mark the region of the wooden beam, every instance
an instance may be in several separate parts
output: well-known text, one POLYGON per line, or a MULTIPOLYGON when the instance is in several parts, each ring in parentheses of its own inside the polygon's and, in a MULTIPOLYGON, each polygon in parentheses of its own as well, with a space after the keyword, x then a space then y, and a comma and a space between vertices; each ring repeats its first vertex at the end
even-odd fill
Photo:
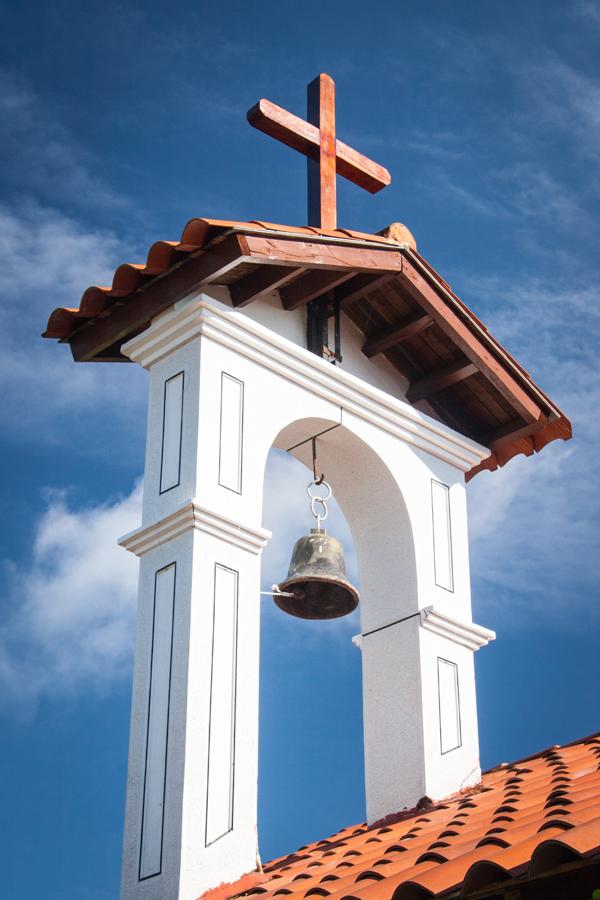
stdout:
POLYGON ((273 265, 304 266, 308 268, 316 268, 345 270, 352 269, 356 272, 387 273, 400 273, 403 263, 402 256, 399 248, 393 248, 388 245, 358 246, 352 244, 330 243, 314 241, 246 234, 244 238, 249 256, 254 260, 273 265))
POLYGON ((244 236, 236 234, 226 238, 223 242, 202 255, 189 257, 179 267, 169 270, 168 277, 159 277, 150 282, 147 287, 116 303, 104 318, 95 319, 81 328, 68 339, 75 361, 89 361, 102 353, 107 348, 142 330, 159 313, 187 295, 200 284, 213 282, 240 263, 248 260, 244 236))
POLYGON ((409 388, 406 395, 408 401, 412 403, 425 399, 477 373, 477 366, 469 361, 460 360, 452 364, 412 383, 409 388))
POLYGON ((477 435, 476 439, 478 442, 495 449, 514 442, 516 440, 533 435, 539 428, 539 423, 532 423, 524 424, 522 419, 514 419, 496 429, 477 435))
POLYGON ((366 341, 363 347, 363 353, 370 358, 399 344, 418 333, 429 327, 433 324, 433 318, 427 314, 421 314, 395 327, 389 328, 366 341))
POLYGON ((339 302, 342 309, 347 307, 356 300, 366 296, 372 291, 383 286, 395 277, 393 273, 385 273, 380 275, 360 274, 347 283, 335 290, 334 299, 339 302))
POLYGON ((425 278, 417 270, 410 260, 405 257, 402 271, 398 277, 413 299, 427 312, 462 351, 509 402, 517 414, 528 422, 540 422, 545 418, 540 407, 498 360, 481 342, 480 338, 475 335, 451 307, 447 301, 442 298, 425 278))
MULTIPOLYGON (((266 99, 262 99, 247 113, 247 119, 252 126, 309 157, 315 159, 319 157, 320 137, 319 128, 312 124, 296 116, 266 99)), ((386 169, 337 139, 335 143, 336 165, 336 173, 374 194, 391 183, 390 173, 386 169)))
POLYGON ((237 308, 245 306, 261 295, 279 288, 305 271, 304 267, 292 268, 288 266, 265 265, 259 267, 251 273, 230 286, 230 294, 233 306, 237 308))
POLYGON ((336 193, 335 87, 332 77, 322 73, 307 86, 307 120, 319 129, 319 153, 316 160, 309 155, 307 159, 308 187, 308 225, 326 229, 333 229, 337 228, 336 193))
POLYGON ((309 272, 295 281, 287 287, 281 289, 280 294, 283 306, 287 310, 293 310, 324 294, 338 285, 352 278, 356 274, 352 271, 317 271, 309 272))

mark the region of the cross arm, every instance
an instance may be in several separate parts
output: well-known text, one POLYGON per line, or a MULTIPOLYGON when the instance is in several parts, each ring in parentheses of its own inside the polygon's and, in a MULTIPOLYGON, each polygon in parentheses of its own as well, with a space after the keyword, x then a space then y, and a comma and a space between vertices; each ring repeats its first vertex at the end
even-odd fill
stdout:
MULTIPOLYGON (((311 158, 318 158, 320 139, 318 128, 266 99, 262 99, 247 113, 247 119, 252 126, 292 148, 311 158)), ((374 194, 391 183, 391 177, 389 171, 340 141, 336 139, 336 173, 374 194)))

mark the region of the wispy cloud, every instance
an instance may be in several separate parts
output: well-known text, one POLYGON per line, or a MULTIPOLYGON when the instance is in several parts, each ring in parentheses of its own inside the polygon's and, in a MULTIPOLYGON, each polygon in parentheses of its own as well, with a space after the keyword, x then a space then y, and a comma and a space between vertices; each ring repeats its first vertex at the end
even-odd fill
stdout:
POLYGON ((20 566, 12 566, 9 579, 10 591, 0 630, 0 695, 5 706, 26 716, 33 714, 41 698, 50 696, 58 698, 92 689, 103 691, 121 677, 129 676, 137 586, 137 565, 134 558, 117 546, 116 537, 139 524, 142 488, 139 484, 129 496, 104 505, 78 510, 70 509, 65 495, 49 494, 45 511, 38 522, 33 542, 32 558, 20 566))
POLYGON ((600 4, 591 0, 588 2, 580 2, 575 4, 573 11, 574 15, 578 16, 585 20, 587 23, 600 26, 600 4))
POLYGON ((113 233, 100 230, 91 230, 54 209, 26 203, 20 208, 0 207, 0 291, 2 298, 0 309, 0 378, 4 394, 4 427, 7 432, 28 437, 43 430, 45 440, 67 439, 59 426, 62 415, 78 411, 100 423, 98 413, 109 404, 118 415, 130 416, 134 410, 142 412, 144 373, 133 366, 112 366, 109 371, 96 365, 74 367, 68 348, 40 339, 49 314, 55 306, 77 307, 84 287, 91 283, 111 283, 114 267, 122 260, 123 248, 113 233))
POLYGON ((467 102, 468 116, 458 107, 449 121, 447 107, 434 108, 434 114, 409 136, 407 145, 416 150, 426 162, 425 186, 439 194, 440 190, 473 214, 504 220, 536 220, 542 228, 558 233, 561 229, 570 236, 582 236, 591 228, 600 188, 600 80, 574 58, 562 55, 538 41, 530 55, 523 54, 522 47, 499 34, 480 39, 475 45, 460 34, 442 32, 435 37, 447 58, 448 78, 455 81, 467 102), (482 85, 489 84, 493 94, 503 84, 503 94, 490 103, 482 104, 482 85))
MULTIPOLYGON (((114 684, 130 676, 137 591, 138 561, 115 543, 119 536, 138 527, 141 517, 141 482, 128 495, 94 507, 72 508, 65 493, 48 492, 45 509, 34 529, 31 557, 18 564, 5 560, 9 587, 0 622, 0 695, 7 712, 33 716, 40 700, 109 690, 114 684)), ((267 465, 264 512, 264 523, 275 535, 264 554, 262 570, 263 590, 267 590, 286 575, 294 542, 312 526, 305 489, 311 475, 305 467, 281 451, 272 451, 267 465)), ((288 641, 327 640, 333 632, 346 642, 358 629, 357 614, 330 622, 301 622, 290 619, 285 632, 288 641)), ((357 580, 356 565, 349 528, 335 502, 330 505, 330 529, 346 544, 350 579, 357 580)), ((273 617, 281 617, 279 627, 288 618, 276 608, 271 598, 264 596, 262 605, 267 629, 273 617)))
MULTIPOLYGON (((598 615, 594 598, 598 593, 597 545, 600 516, 597 501, 600 490, 600 479, 596 463, 597 449, 600 444, 600 427, 595 411, 600 403, 600 375, 597 364, 597 348, 600 344, 600 306, 596 289, 585 284, 577 290, 566 285, 535 282, 512 284, 499 279, 481 279, 470 283, 469 292, 477 295, 491 312, 487 318, 494 332, 532 372, 573 421, 574 437, 570 443, 554 443, 532 458, 518 457, 496 473, 479 475, 470 485, 473 576, 482 602, 503 607, 507 628, 514 619, 514 597, 523 597, 527 605, 519 610, 520 618, 534 619, 542 610, 546 620, 563 621, 568 610, 583 616, 598 615)), ((571 620, 572 627, 582 620, 571 620)))
MULTIPOLYGON (((522 102, 526 108, 528 127, 533 130, 542 126, 547 130, 560 133, 567 140, 575 154, 582 153, 596 162, 600 161, 600 80, 579 69, 575 65, 551 52, 547 52, 538 59, 516 67, 514 77, 522 102)), ((526 127, 523 120, 521 127, 526 127)))
POLYGON ((0 110, 2 114, 3 136, 0 145, 0 179, 9 193, 30 196, 35 195, 40 201, 66 205, 70 208, 89 209, 93 207, 120 209, 130 206, 127 195, 113 190, 99 174, 100 164, 52 114, 27 82, 12 71, 0 68, 0 110))

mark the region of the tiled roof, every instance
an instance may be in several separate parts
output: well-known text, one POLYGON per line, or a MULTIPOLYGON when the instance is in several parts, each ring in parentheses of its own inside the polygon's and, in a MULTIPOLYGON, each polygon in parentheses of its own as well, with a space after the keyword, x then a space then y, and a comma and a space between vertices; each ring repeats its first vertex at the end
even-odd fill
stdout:
POLYGON ((357 241, 378 245, 398 246, 398 240, 347 229, 324 229, 308 226, 289 226, 260 221, 241 222, 206 218, 193 218, 185 226, 179 241, 158 241, 150 246, 145 264, 125 263, 117 267, 114 273, 112 284, 107 286, 90 286, 83 292, 79 308, 57 308, 51 314, 43 337, 64 339, 85 320, 100 315, 115 302, 132 294, 150 280, 165 274, 191 254, 196 254, 221 235, 234 231, 253 232, 260 234, 270 234, 328 238, 357 241))
POLYGON ((497 883, 520 877, 526 884, 550 871, 582 861, 600 863, 600 735, 595 735, 567 746, 553 748, 509 766, 505 764, 485 773, 480 787, 436 804, 423 802, 420 809, 398 814, 368 828, 364 822, 267 864, 263 869, 267 880, 250 888, 231 886, 227 894, 260 895, 260 899, 330 897, 334 900, 418 900, 457 891, 463 896, 471 896, 497 883))
POLYGON ((120 351, 123 343, 146 328, 155 316, 202 285, 214 284, 228 287, 233 307, 239 308, 271 291, 278 291, 284 310, 294 310, 320 296, 338 305, 364 338, 363 351, 368 359, 382 353, 409 385, 405 398, 424 412, 490 448, 490 456, 466 475, 469 479, 480 471, 502 466, 517 454, 535 454, 552 440, 571 438, 571 422, 494 337, 417 250, 414 239, 407 227, 397 222, 377 235, 342 228, 326 229, 280 225, 261 221, 237 222, 195 217, 187 223, 178 242, 159 241, 150 246, 145 264, 124 263, 115 270, 111 286, 90 286, 83 294, 78 309, 58 308, 51 313, 44 336, 69 343, 76 361, 127 361, 120 351))

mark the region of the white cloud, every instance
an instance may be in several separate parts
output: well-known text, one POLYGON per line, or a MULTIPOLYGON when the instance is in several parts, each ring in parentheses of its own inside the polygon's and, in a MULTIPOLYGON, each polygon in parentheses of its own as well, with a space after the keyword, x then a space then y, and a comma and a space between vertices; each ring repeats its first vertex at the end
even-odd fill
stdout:
POLYGON ((596 162, 600 159, 599 139, 600 135, 600 81, 578 68, 567 60, 548 52, 538 58, 515 66, 515 81, 527 113, 527 120, 522 120, 521 127, 527 127, 532 134, 541 127, 561 134, 569 143, 574 153, 582 152, 596 162))
POLYGON ((121 210, 129 205, 128 197, 112 190, 94 170, 100 170, 99 163, 50 112, 48 103, 42 101, 27 82, 12 71, 0 67, 0 109, 2 113, 3 137, 0 147, 0 178, 12 193, 17 190, 25 194, 34 193, 48 202, 70 206, 112 208, 121 210))
POLYGON ((5 399, 3 424, 6 432, 48 441, 67 439, 70 429, 65 428, 65 416, 75 422, 81 416, 101 427, 103 409, 110 407, 117 417, 141 416, 144 399, 144 373, 134 366, 74 365, 69 348, 41 338, 49 314, 55 306, 78 307, 83 289, 90 283, 111 284, 114 268, 123 258, 123 251, 115 235, 107 231, 86 229, 80 222, 53 209, 25 203, 20 209, 1 205, 0 212, 0 376, 5 399))
POLYGON ((120 677, 129 676, 137 586, 137 560, 116 544, 117 537, 140 524, 141 488, 139 483, 129 496, 104 505, 74 511, 69 508, 65 495, 49 494, 47 507, 37 526, 30 560, 17 567, 12 565, 9 577, 10 594, 0 632, 0 694, 5 704, 19 709, 23 715, 31 714, 42 696, 58 698, 92 688, 102 691, 120 677))
POLYGON ((544 617, 563 622, 567 609, 586 615, 598 615, 592 599, 598 593, 597 548, 600 517, 597 501, 600 491, 600 477, 596 460, 600 437, 600 425, 595 412, 600 404, 600 375, 597 364, 597 348, 600 344, 600 307, 596 291, 586 285, 582 289, 538 282, 509 284, 497 279, 481 279, 470 284, 469 291, 485 299, 486 306, 495 310, 488 318, 493 331, 524 365, 531 367, 536 378, 573 422, 574 438, 568 443, 554 442, 533 458, 514 458, 503 470, 478 476, 470 485, 473 576, 483 602, 504 605, 507 624, 514 618, 514 605, 507 604, 506 591, 516 592, 528 602, 518 615, 533 618, 543 609, 544 617))
POLYGON ((600 25, 600 4, 591 0, 588 2, 581 2, 576 4, 574 10, 575 14, 581 16, 587 23, 595 25, 600 25))
MULTIPOLYGON (((59 698, 91 690, 104 691, 130 674, 137 590, 138 561, 115 543, 119 536, 138 527, 141 516, 141 483, 137 484, 130 495, 99 506, 71 509, 65 494, 48 493, 46 509, 36 526, 31 558, 18 565, 8 564, 10 590, 0 631, 0 693, 5 705, 31 716, 41 698, 59 698)), ((272 451, 267 465, 264 522, 275 534, 263 558, 263 590, 284 578, 294 542, 313 525, 305 490, 311 473, 284 452, 272 451)), ((333 632, 346 641, 357 629, 356 616, 325 623, 290 621, 285 631, 288 640, 325 639, 333 632)), ((356 565, 350 531, 336 503, 330 505, 329 530, 346 543, 350 579, 356 580, 356 565)), ((269 597, 263 597, 263 611, 268 623, 272 616, 282 616, 269 597)))
POLYGON ((83 203, 86 209, 100 205, 121 209, 129 203, 125 195, 115 196, 93 172, 98 167, 48 109, 25 80, 0 67, 0 109, 3 115, 3 139, 0 145, 0 181, 6 185, 5 200, 0 206, 0 377, 4 397, 3 424, 7 436, 54 442, 80 438, 81 431, 89 435, 91 422, 97 439, 103 428, 102 408, 110 407, 117 416, 128 420, 142 413, 144 375, 134 366, 74 365, 68 348, 40 339, 49 315, 55 306, 78 307, 82 293, 89 284, 111 284, 115 267, 128 258, 139 261, 141 249, 106 229, 87 226, 79 216, 65 211, 83 203))

